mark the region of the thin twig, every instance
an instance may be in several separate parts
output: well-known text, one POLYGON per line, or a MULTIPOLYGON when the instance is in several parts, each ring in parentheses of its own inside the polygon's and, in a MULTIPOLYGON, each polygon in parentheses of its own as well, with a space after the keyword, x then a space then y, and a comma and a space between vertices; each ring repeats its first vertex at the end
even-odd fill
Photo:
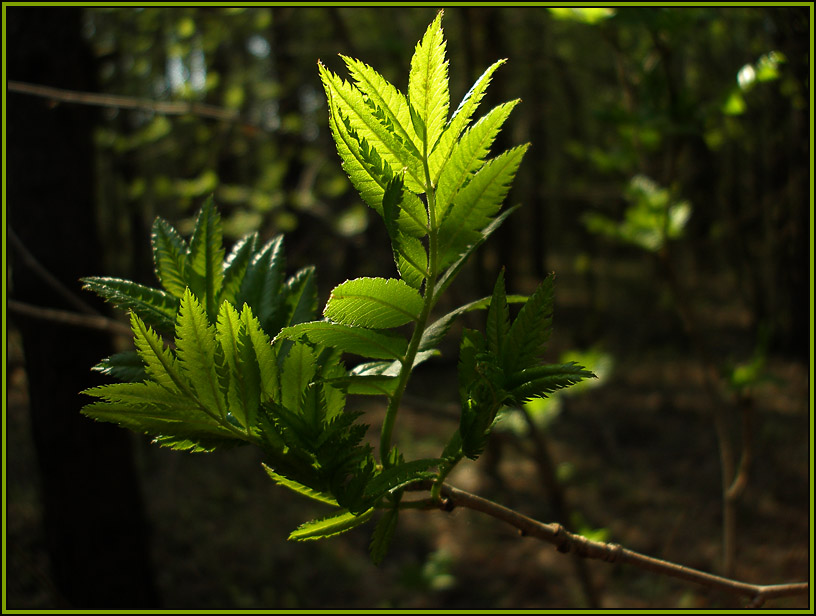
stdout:
POLYGON ((806 594, 809 590, 809 583, 797 583, 770 585, 759 585, 742 582, 683 566, 672 562, 655 558, 624 548, 618 544, 598 542, 567 531, 560 523, 545 524, 494 502, 446 484, 441 487, 442 501, 436 503, 436 507, 449 511, 458 506, 478 511, 502 521, 518 529, 522 536, 531 536, 552 544, 563 554, 573 553, 582 557, 596 559, 611 563, 625 563, 655 573, 669 576, 692 582, 720 591, 749 598, 749 607, 758 607, 768 599, 806 594))
POLYGON ((7 302, 7 308, 11 311, 22 316, 64 324, 69 326, 93 329, 99 330, 113 334, 130 335, 134 334, 128 326, 118 321, 99 315, 80 314, 62 310, 40 307, 10 299, 7 302))
POLYGON ((11 227, 7 227, 7 236, 13 248, 16 252, 24 265, 39 277, 44 282, 78 310, 87 315, 96 316, 101 316, 99 312, 81 299, 60 281, 45 267, 36 258, 15 233, 11 227))
POLYGON ((241 120, 239 112, 237 111, 202 103, 181 101, 158 101, 119 95, 89 93, 15 81, 7 81, 8 91, 35 96, 61 102, 120 109, 127 109, 148 111, 164 115, 192 115, 222 121, 233 122, 241 120))

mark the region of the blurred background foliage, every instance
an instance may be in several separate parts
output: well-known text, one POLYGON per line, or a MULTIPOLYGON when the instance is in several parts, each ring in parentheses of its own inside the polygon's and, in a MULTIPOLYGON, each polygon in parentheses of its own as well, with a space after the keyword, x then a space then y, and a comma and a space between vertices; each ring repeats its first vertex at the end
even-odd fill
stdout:
MULTIPOLYGON (((591 269, 604 254, 605 242, 589 236, 603 221, 628 220, 618 232, 634 234, 656 250, 661 221, 627 206, 638 203, 632 192, 648 190, 672 201, 668 239, 680 237, 677 223, 686 228, 688 267, 729 273, 733 292, 744 299, 754 326, 769 325, 776 344, 801 353, 808 283, 806 272, 809 222, 807 10, 794 8, 666 8, 566 9, 477 7, 448 9, 445 21, 454 104, 486 66, 502 56, 511 60, 499 73, 486 105, 522 97, 502 146, 529 140, 534 144, 507 203, 523 203, 481 265, 507 264, 514 280, 544 277, 556 258, 591 269)), ((197 205, 212 192, 224 213, 228 236, 236 238, 250 230, 287 233, 293 259, 316 262, 327 286, 355 272, 390 275, 387 242, 342 172, 327 130, 327 110, 315 67, 318 58, 343 75, 338 52, 362 59, 404 89, 413 44, 436 10, 412 8, 272 7, 244 8, 86 8, 83 33, 96 54, 101 92, 149 100, 203 102, 234 114, 234 121, 221 121, 192 113, 180 116, 110 108, 103 114, 97 134, 101 236, 108 245, 106 271, 148 277, 145 238, 156 214, 187 226, 197 205)))
MULTIPOLYGON (((743 398, 755 392, 774 420, 760 424, 755 455, 774 472, 756 475, 765 505, 749 532, 771 534, 744 549, 741 576, 768 583, 801 576, 808 552, 796 541, 808 530, 801 483, 806 480, 807 381, 811 221, 809 8, 805 7, 562 8, 479 6, 444 9, 453 109, 482 71, 500 57, 510 60, 496 74, 481 111, 510 99, 522 98, 494 149, 532 142, 506 204, 521 204, 451 290, 451 306, 490 293, 498 270, 505 265, 509 292, 529 292, 551 269, 558 273, 553 357, 584 362, 602 378, 581 390, 528 404, 524 415, 510 410, 483 465, 491 478, 501 452, 512 470, 501 483, 479 486, 469 473, 453 479, 544 519, 551 519, 522 440, 536 427, 556 442, 557 476, 574 499, 573 526, 598 538, 610 536, 705 569, 717 568, 719 476, 706 396, 680 304, 693 309, 697 337, 705 341, 727 387, 743 398), (790 516, 783 540, 775 530, 770 511, 790 516)), ((71 76, 41 84, 129 98, 137 109, 111 103, 90 117, 94 151, 93 197, 101 259, 69 277, 110 274, 154 284, 147 238, 156 215, 186 232, 198 207, 213 193, 230 240, 257 228, 264 239, 284 232, 289 271, 315 263, 322 301, 334 285, 349 277, 396 274, 385 233, 347 181, 332 141, 316 61, 345 76, 338 52, 368 63, 404 91, 413 48, 437 9, 397 7, 178 6, 38 9, 60 11, 89 55, 85 81, 71 82, 71 76), (189 113, 161 114, 156 104, 189 102, 189 113)), ((284 543, 285 534, 310 514, 269 487, 251 451, 192 458, 142 445, 135 451, 155 534, 155 579, 169 606, 315 608, 327 607, 508 608, 581 605, 581 596, 560 583, 565 567, 526 542, 510 548, 481 522, 450 527, 405 519, 406 531, 380 571, 365 561, 365 535, 303 547, 284 543), (540 565, 554 583, 543 584, 540 565)), ((16 576, 11 587, 18 604, 36 608, 78 606, 45 571, 43 541, 24 534, 36 526, 35 464, 23 437, 14 441, 10 515, 16 576)), ((454 341, 441 368, 418 373, 424 397, 400 446, 434 455, 451 425, 450 410, 427 414, 456 397, 449 381, 456 357, 454 341)), ((601 565, 594 574, 606 588, 606 606, 718 606, 688 587, 623 575, 601 565)), ((30 219, 34 235, 60 212, 87 206, 82 197, 66 194, 17 212, 18 220, 30 219)), ((44 33, 16 40, 49 58, 65 52, 44 33)), ((70 104, 37 100, 9 91, 11 101, 46 114, 70 104)), ((12 341, 8 357, 34 356, 26 342, 12 341)), ((25 436, 27 416, 11 412, 10 428, 25 436)), ((9 11, 9 32, 26 7, 9 11)), ((28 74, 10 60, 8 78, 28 74)), ((56 337, 51 336, 42 351, 51 356, 56 337)), ((89 578, 88 597, 99 591, 89 578)), ((11 378, 23 392, 23 376, 11 378)))

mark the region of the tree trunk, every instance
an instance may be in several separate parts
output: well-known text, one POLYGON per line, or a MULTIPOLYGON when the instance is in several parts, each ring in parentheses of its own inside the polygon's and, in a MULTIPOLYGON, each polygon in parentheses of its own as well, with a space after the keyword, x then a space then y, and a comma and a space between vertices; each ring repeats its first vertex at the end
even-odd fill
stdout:
MULTIPOLYGON (((30 395, 30 413, 37 460, 46 540, 53 584, 61 595, 61 608, 152 608, 158 601, 149 559, 146 523, 133 459, 131 435, 119 428, 94 422, 78 414, 86 400, 78 392, 97 383, 89 368, 112 351, 108 336, 49 322, 18 318, 17 323, 22 337, 30 395)), ((7 186, 9 227, 34 258, 70 290, 78 291, 80 276, 97 273, 101 260, 96 235, 93 133, 96 117, 92 108, 51 104, 44 100, 9 92, 7 99, 8 160, 7 186)), ((7 9, 8 79, 72 89, 93 89, 95 66, 81 36, 82 12, 76 8, 15 8, 7 9)), ((22 302, 70 311, 72 307, 23 260, 19 248, 9 251, 13 267, 10 278, 10 295, 22 302)))

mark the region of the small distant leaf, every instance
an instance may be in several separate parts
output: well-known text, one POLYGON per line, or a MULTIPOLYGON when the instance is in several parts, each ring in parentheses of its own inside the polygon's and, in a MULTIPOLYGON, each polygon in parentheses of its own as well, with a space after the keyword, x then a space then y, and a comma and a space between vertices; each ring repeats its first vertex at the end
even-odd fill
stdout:
POLYGON ((304 523, 289 535, 289 540, 300 541, 321 539, 331 537, 348 531, 369 521, 373 515, 375 509, 370 509, 359 515, 355 515, 348 511, 338 514, 317 519, 304 523))
POLYGON ((354 354, 377 359, 402 359, 407 348, 407 341, 401 337, 374 331, 368 329, 327 322, 309 322, 285 328, 278 334, 280 338, 295 340, 304 338, 315 344, 330 346, 354 354))
POLYGON ((338 323, 378 329, 386 329, 396 327, 417 320, 422 309, 423 301, 419 293, 401 280, 377 278, 360 278, 344 282, 333 289, 324 311, 324 316, 338 323))

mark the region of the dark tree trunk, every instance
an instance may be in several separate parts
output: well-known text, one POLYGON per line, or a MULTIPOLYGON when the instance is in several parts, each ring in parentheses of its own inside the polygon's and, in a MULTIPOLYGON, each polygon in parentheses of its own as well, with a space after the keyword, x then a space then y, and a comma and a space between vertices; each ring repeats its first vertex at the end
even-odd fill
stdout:
MULTIPOLYGON (((158 601, 149 560, 146 524, 135 468, 130 434, 113 426, 98 424, 78 414, 85 401, 78 391, 97 383, 89 368, 112 350, 107 336, 48 322, 20 318, 15 320, 22 336, 30 394, 32 430, 39 470, 46 543, 50 558, 53 583, 61 595, 61 608, 154 608, 158 601)), ((96 115, 91 108, 56 104, 40 99, 9 92, 7 99, 7 196, 9 227, 39 262, 69 289, 79 290, 78 277, 98 273, 100 257, 95 228, 93 130, 96 115)), ((81 35, 82 11, 75 8, 17 8, 7 10, 7 62, 9 79, 72 89, 93 89, 94 66, 81 35)), ((9 247, 11 261, 10 294, 14 299, 36 305, 71 310, 64 300, 9 247)))

